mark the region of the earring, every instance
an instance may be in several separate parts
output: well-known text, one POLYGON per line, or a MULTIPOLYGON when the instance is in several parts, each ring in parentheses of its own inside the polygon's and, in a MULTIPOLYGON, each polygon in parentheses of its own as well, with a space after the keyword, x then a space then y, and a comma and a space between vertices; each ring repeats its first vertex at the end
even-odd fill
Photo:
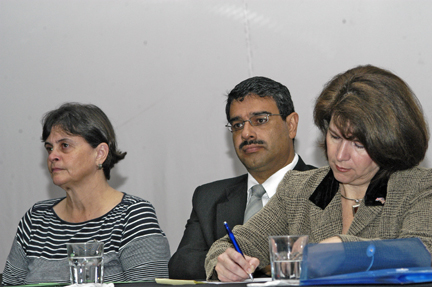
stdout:
POLYGON ((102 164, 98 164, 98 168, 100 171, 103 167, 103 165, 102 164))

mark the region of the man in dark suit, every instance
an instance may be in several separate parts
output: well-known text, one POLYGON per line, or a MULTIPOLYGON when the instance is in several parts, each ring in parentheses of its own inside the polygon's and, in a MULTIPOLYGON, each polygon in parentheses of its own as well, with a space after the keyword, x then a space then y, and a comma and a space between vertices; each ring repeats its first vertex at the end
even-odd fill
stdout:
POLYGON ((261 206, 266 204, 276 191, 277 186, 287 171, 293 169, 302 171, 315 168, 304 163, 294 150, 294 144, 299 118, 296 112, 288 89, 284 85, 264 77, 254 77, 241 82, 229 93, 226 107, 227 127, 232 133, 234 147, 239 158, 249 173, 235 178, 217 181, 200 186, 195 190, 193 197, 193 209, 178 249, 173 255, 169 263, 169 278, 184 279, 205 279, 204 259, 214 241, 227 234, 223 224, 226 220, 231 227, 239 224, 243 224, 250 214, 248 210, 252 208, 253 196, 252 187, 260 185, 265 193, 256 200, 261 206))

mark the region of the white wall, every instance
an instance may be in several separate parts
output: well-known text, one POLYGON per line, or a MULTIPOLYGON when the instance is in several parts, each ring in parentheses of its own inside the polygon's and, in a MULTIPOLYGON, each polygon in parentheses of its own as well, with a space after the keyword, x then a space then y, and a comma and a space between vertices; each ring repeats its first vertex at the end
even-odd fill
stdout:
MULTIPOLYGON (((432 1, 408 0, 293 0, 289 1, 273 0, 153 0, 0 0, 0 273, 6 259, 19 219, 34 202, 64 195, 63 191, 52 184, 45 166, 46 155, 40 140, 42 114, 68 100, 96 104, 106 112, 116 129, 120 149, 128 152, 127 158, 115 167, 111 183, 115 188, 150 200, 156 208, 160 223, 169 238, 172 252, 176 249, 191 209, 191 197, 196 186, 211 181, 241 174, 245 171, 233 152, 230 134, 225 128, 225 94, 241 81, 253 75, 264 75, 286 84, 292 93, 301 120, 295 147, 306 162, 320 166, 326 164, 317 145, 318 133, 312 122, 313 102, 325 82, 338 73, 360 64, 372 64, 389 69, 407 81, 418 96, 428 116, 432 111, 431 87, 432 73, 432 1)), ((430 167, 432 158, 430 150, 423 165, 430 167)))

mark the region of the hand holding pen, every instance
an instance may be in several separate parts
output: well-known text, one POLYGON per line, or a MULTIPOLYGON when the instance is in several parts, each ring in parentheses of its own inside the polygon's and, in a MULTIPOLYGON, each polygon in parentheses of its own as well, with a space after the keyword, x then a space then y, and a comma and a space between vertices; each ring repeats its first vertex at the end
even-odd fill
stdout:
MULTIPOLYGON (((234 235, 230 229, 227 223, 228 222, 224 222, 224 225, 228 235, 231 241, 234 246, 235 250, 242 255, 245 260, 247 260, 240 248, 240 247, 237 242, 234 236, 234 235)), ((253 280, 253 277, 251 273, 247 272, 249 276, 249 278, 253 280)), ((229 252, 229 250, 228 250, 225 252, 229 252)))

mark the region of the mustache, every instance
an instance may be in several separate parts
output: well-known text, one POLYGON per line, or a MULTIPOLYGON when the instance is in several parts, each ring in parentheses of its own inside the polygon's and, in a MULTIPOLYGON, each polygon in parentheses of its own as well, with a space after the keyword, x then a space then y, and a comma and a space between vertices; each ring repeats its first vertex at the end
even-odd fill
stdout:
POLYGON ((248 141, 244 141, 239 145, 239 149, 241 149, 243 147, 247 145, 256 144, 264 144, 265 142, 261 140, 250 140, 248 141))

